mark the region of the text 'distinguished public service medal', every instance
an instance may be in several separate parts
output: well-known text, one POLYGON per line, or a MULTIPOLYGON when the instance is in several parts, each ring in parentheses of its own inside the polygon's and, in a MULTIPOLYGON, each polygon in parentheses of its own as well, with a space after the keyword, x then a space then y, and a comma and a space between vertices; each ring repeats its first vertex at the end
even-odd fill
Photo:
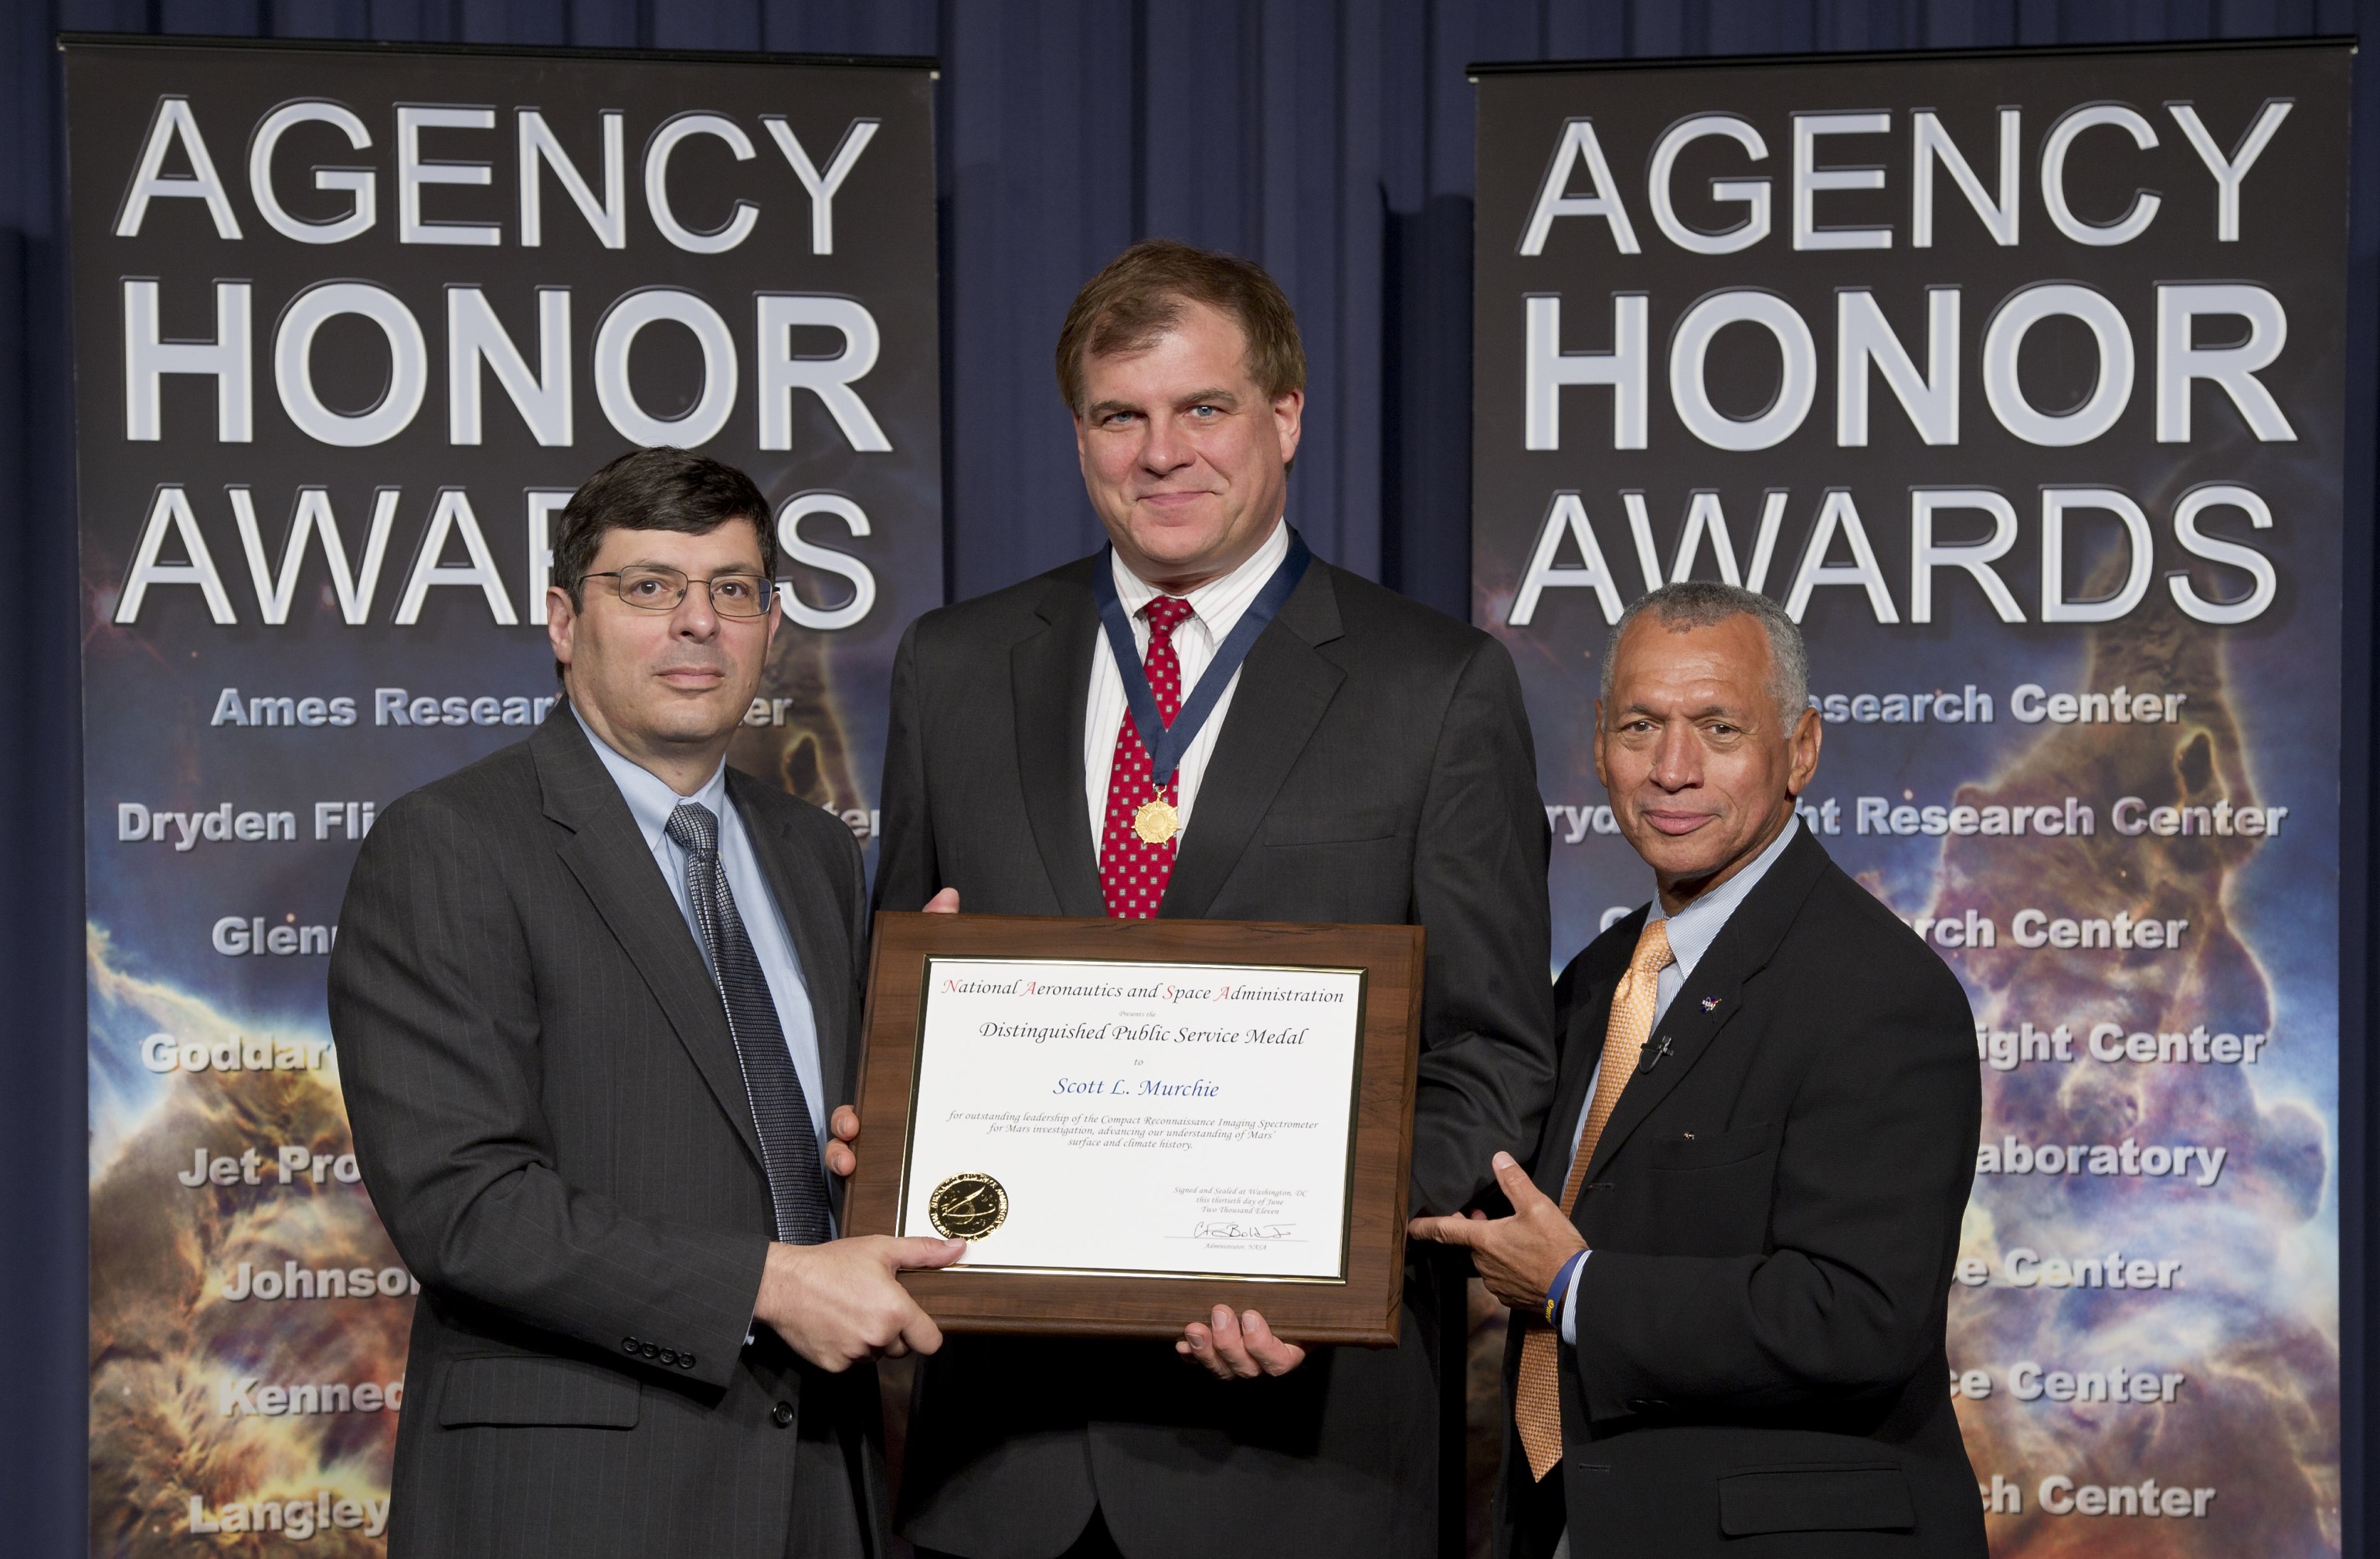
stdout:
POLYGON ((978 1172, 963 1172, 944 1179, 932 1190, 927 1204, 928 1218, 936 1231, 944 1237, 975 1240, 990 1235, 1002 1224, 1009 1208, 1004 1188, 993 1176, 978 1172))

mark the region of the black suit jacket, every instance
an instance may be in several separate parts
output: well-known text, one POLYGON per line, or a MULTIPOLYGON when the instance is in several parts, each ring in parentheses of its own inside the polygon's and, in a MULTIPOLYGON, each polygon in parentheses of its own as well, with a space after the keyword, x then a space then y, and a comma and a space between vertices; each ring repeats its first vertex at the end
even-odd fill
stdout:
MULTIPOLYGON (((1569 1520, 1575 1554, 1898 1555, 1983 1559, 1981 1504, 1947 1388, 1946 1309, 1981 1119, 1971 1010, 1961 985, 1935 953, 1832 862, 1804 828, 1738 907, 1663 1015, 1599 1139, 1573 1214, 1593 1252, 1580 1273, 1574 1348, 1560 1348, 1563 1461, 1536 1486, 1509 1419, 1497 1533, 1501 1559, 1543 1559, 1569 1520)), ((1616 990, 1645 920, 1641 910, 1598 936, 1558 981, 1562 1078, 1533 1172, 1539 1188, 1558 1198, 1616 990)), ((1510 1391, 1523 1328, 1515 1321, 1506 1358, 1510 1391)))
MULTIPOLYGON (((1545 862, 1548 838, 1518 680, 1503 648, 1477 631, 1318 560, 1253 647, 1204 775, 1160 914, 1165 917, 1426 925, 1427 967, 1413 1169, 1415 1211, 1454 1212, 1489 1187, 1492 1152, 1534 1142, 1553 1081, 1545 862)), ((1386 1352, 1318 1348, 1301 1369, 1273 1381, 1215 1382, 1160 1341, 1108 1345, 955 1337, 926 1365, 903 1483, 904 1529, 922 1545, 990 1559, 1047 1559, 1079 1533, 1096 1502, 1127 1555, 1207 1559, 1219 1554, 1427 1554, 1435 1549, 1439 1448, 1432 1285, 1408 1280, 1402 1347, 1386 1352)), ((912 910, 944 885, 958 887, 966 912, 1097 917, 1105 913, 1083 781, 1084 725, 1098 621, 1090 580, 1104 553, 988 597, 927 615, 910 628, 896 661, 877 904, 912 910)))
MULTIPOLYGON (((527 740, 401 798, 383 812, 360 849, 330 969, 330 1014, 358 1159, 380 1216, 420 1283, 394 1476, 391 1551, 394 1555, 784 1555, 795 1508, 796 1447, 835 1455, 865 1513, 880 1512, 866 1441, 873 1373, 832 1378, 803 1365, 765 1327, 745 1346, 772 1220, 756 1132, 720 997, 691 932, 614 783, 565 705, 527 740)), ((826 813, 732 771, 729 789, 795 942, 815 1013, 829 1101, 849 1099, 864 942, 864 879, 850 832, 826 813)))

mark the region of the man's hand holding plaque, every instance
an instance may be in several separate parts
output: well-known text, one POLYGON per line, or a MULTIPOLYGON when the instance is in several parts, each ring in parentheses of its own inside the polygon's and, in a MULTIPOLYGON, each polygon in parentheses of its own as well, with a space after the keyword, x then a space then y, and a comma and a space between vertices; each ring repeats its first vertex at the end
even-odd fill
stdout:
POLYGON ((1229 1307, 1218 1305, 1207 1323, 1192 1322, 1185 1328, 1185 1337, 1175 1345, 1177 1352, 1194 1359, 1220 1379, 1245 1379, 1285 1374, 1305 1362, 1305 1349, 1273 1335, 1262 1314, 1251 1309, 1235 1316, 1229 1307))
POLYGON ((939 1326, 914 1303, 896 1280, 899 1271, 943 1266, 957 1259, 961 1241, 868 1236, 806 1246, 773 1243, 769 1247, 753 1318, 772 1330, 801 1357, 833 1374, 867 1359, 934 1352, 942 1342, 939 1326))

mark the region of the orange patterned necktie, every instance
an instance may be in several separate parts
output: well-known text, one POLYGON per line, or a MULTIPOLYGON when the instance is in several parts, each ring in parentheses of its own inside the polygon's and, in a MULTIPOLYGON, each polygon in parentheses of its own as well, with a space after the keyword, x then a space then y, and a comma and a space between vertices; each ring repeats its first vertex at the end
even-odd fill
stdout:
MULTIPOLYGON (((1565 1216, 1572 1213, 1588 1166, 1619 1097, 1635 1071, 1653 1023, 1660 971, 1673 961, 1665 920, 1650 921, 1640 935, 1629 968, 1614 994, 1596 1086, 1559 1203, 1565 1216)), ((1560 1460, 1561 1439, 1556 1331, 1515 1311, 1526 1327, 1516 1382, 1513 1412, 1518 1431, 1528 1456, 1533 1479, 1540 1481, 1560 1460)))

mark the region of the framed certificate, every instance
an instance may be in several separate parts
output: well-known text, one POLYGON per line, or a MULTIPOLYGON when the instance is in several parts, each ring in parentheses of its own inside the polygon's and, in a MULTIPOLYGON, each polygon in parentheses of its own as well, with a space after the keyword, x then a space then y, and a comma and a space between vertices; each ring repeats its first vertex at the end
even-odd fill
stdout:
POLYGON ((903 1274, 918 1300, 946 1330, 1077 1335, 1174 1335, 1218 1303, 1262 1311, 1276 1334, 1297 1342, 1391 1346, 1398 1337, 1424 938, 1420 927, 889 914, 878 916, 867 1008, 867 1051, 856 1101, 864 1127, 844 1218, 848 1231, 966 1238, 970 1249, 953 1268, 903 1274))

